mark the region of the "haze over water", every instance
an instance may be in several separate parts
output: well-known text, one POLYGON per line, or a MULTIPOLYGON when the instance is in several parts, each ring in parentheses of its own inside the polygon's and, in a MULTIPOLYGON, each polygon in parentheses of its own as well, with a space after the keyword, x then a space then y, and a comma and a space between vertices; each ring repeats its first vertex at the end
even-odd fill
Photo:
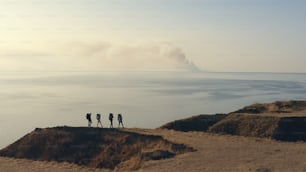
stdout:
POLYGON ((93 126, 96 126, 95 113, 101 113, 104 127, 109 127, 108 115, 111 111, 116 115, 122 112, 124 123, 127 127, 155 128, 165 123, 178 119, 200 114, 228 113, 250 104, 269 102, 280 100, 301 100, 306 99, 306 74, 284 74, 262 73, 213 73, 191 72, 76 72, 2 72, 0 79, 1 114, 0 119, 0 149, 38 127, 49 127, 66 125, 73 126, 87 126, 85 114, 90 111, 93 115, 93 126))

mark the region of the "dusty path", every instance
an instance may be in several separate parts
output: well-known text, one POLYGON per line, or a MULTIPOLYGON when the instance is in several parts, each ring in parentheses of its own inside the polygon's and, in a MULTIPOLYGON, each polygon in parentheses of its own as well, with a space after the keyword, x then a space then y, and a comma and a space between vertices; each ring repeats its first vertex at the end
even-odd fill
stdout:
MULTIPOLYGON (((266 139, 249 138, 236 136, 222 136, 199 132, 179 132, 168 130, 132 129, 128 129, 128 131, 135 131, 140 133, 161 135, 168 140, 179 143, 183 143, 196 149, 197 151, 184 154, 174 157, 176 158, 158 161, 150 161, 145 163, 139 171, 160 172, 166 172, 179 171, 187 172, 199 171, 203 172, 208 171, 256 171, 260 172, 277 171, 289 171, 306 172, 306 143, 302 142, 298 143, 279 142, 266 139)), ((91 171, 100 172, 109 170, 91 169, 84 167, 66 163, 42 162, 4 158, 0 158, 0 172, 56 172, 87 172, 91 171)))
POLYGON ((195 171, 234 171, 232 172, 241 171, 282 171, 286 172, 291 171, 306 171, 306 143, 297 143, 279 142, 266 139, 249 138, 237 136, 224 136, 216 135, 200 132, 190 132, 186 133, 173 131, 161 130, 145 130, 139 129, 138 132, 161 135, 165 138, 171 141, 185 144, 198 150, 198 151, 177 156, 177 158, 159 161, 153 161, 146 163, 140 171, 162 171, 166 172, 175 171, 186 171, 190 172, 195 171))
POLYGON ((78 166, 73 164, 66 163, 48 162, 34 161, 22 159, 16 159, 0 157, 0 172, 109 172, 109 170, 95 169, 87 168, 82 166, 78 166))

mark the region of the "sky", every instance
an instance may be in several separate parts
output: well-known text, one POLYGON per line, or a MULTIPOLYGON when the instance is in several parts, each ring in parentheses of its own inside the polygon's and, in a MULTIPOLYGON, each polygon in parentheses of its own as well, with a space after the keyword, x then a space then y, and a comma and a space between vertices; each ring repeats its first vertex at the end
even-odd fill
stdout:
POLYGON ((173 70, 229 72, 290 72, 305 73, 306 55, 306 32, 306 1, 298 0, 287 1, 283 0, 51 0, 0 0, 0 71, 124 71, 128 70, 137 71, 173 70))

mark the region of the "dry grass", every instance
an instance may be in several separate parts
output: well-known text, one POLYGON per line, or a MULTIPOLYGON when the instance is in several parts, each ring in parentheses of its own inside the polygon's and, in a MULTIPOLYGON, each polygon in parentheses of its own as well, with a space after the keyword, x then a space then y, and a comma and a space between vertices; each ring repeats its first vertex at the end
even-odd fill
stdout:
POLYGON ((103 168, 125 170, 134 170, 140 168, 142 163, 151 159, 159 159, 170 158, 177 154, 192 151, 192 149, 180 144, 175 144, 163 139, 162 136, 146 135, 114 129, 85 128, 77 127, 54 127, 56 128, 37 129, 6 148, 0 151, 0 155, 9 157, 20 158, 24 158, 33 160, 48 161, 67 162, 94 168, 103 168), (128 161, 130 165, 126 165, 126 161, 128 161), (123 162, 125 165, 119 165, 123 162))
POLYGON ((277 102, 261 104, 257 103, 243 108, 233 113, 247 113, 251 114, 266 113, 289 113, 302 111, 306 110, 306 101, 277 101, 277 102))
MULTIPOLYGON (((169 123, 169 126, 174 126, 179 128, 185 125, 193 130, 198 130, 193 126, 199 126, 201 123, 192 123, 200 119, 205 119, 205 126, 199 129, 204 130, 211 126, 210 131, 217 132, 222 132, 230 134, 242 135, 244 136, 222 135, 218 135, 210 133, 190 131, 185 132, 163 129, 125 129, 125 133, 140 133, 135 137, 130 137, 126 135, 119 136, 113 133, 104 137, 104 141, 111 145, 112 142, 119 143, 114 147, 105 144, 102 153, 96 156, 105 160, 105 162, 111 162, 108 154, 110 150, 115 149, 115 154, 117 158, 124 157, 122 162, 116 164, 115 171, 173 172, 171 171, 180 172, 207 172, 244 172, 248 171, 255 172, 287 172, 289 171, 306 172, 306 142, 282 142, 269 139, 272 135, 284 140, 289 139, 293 140, 305 139, 306 105, 306 101, 291 101, 287 102, 278 102, 267 104, 257 104, 249 106, 230 114, 224 118, 210 121, 210 116, 202 116, 185 119, 185 123, 180 121, 169 123), (179 153, 187 152, 179 146, 186 145, 197 150, 178 155, 173 158, 158 160, 152 160, 157 157, 164 156, 173 156, 166 151, 170 150, 179 153), (132 154, 133 156, 125 159, 126 154, 132 154), (167 140, 157 139, 162 137, 167 140), (170 144, 170 142, 176 143, 178 144, 170 144), (119 148, 124 151, 118 151, 119 148)), ((51 172, 55 171, 60 172, 69 172, 76 171, 80 172, 97 171, 111 171, 107 169, 96 169, 79 166, 67 163, 61 163, 15 159, 0 157, 0 172, 51 172)), ((64 144, 71 139, 69 135, 65 133, 51 133, 53 139, 59 136, 65 136, 59 144, 64 144)), ((88 163, 94 167, 98 167, 100 160, 95 161, 88 163)), ((38 149, 42 145, 38 139, 38 145, 33 148, 38 149)), ((42 157, 48 157, 51 153, 42 154, 42 157)), ((17 151, 16 154, 19 155, 22 153, 17 151)), ((102 142, 98 140, 97 144, 102 142)))
POLYGON ((258 137, 265 137, 270 138, 272 137, 275 130, 277 129, 278 125, 280 119, 276 117, 264 116, 259 115, 237 114, 231 114, 211 127, 209 130, 210 132, 222 134, 229 134, 245 136, 258 137))
MULTIPOLYGON (((172 171, 181 172, 199 172, 197 171, 206 172, 219 172, 235 172, 239 171, 243 172, 247 171, 256 172, 274 171, 278 172, 299 171, 306 171, 306 142, 280 142, 267 139, 262 139, 250 137, 246 137, 225 135, 217 135, 201 132, 180 132, 171 130, 157 129, 153 130, 147 129, 128 129, 128 131, 137 132, 142 134, 155 135, 159 135, 170 141, 188 145, 198 150, 196 151, 179 155, 173 158, 156 161, 151 160, 144 163, 137 171, 152 172, 168 172, 172 171)), ((91 169, 66 163, 44 162, 39 162, 35 161, 0 158, 0 171, 11 172, 24 172, 29 171, 38 172, 54 172, 52 171, 66 172, 79 171, 77 172, 94 171, 106 171, 99 169, 91 169)), ((128 166, 128 168, 139 165, 139 159, 135 158, 120 165, 124 166, 128 166)), ((121 171, 119 168, 114 170, 121 171)))
POLYGON ((170 122, 160 127, 160 128, 165 129, 173 129, 177 131, 206 131, 212 126, 227 116, 227 114, 217 114, 213 115, 199 115, 188 118, 183 119, 170 122))
POLYGON ((104 169, 100 169, 90 168, 83 166, 79 166, 77 165, 64 162, 64 163, 53 162, 41 161, 37 161, 22 159, 18 159, 10 158, 0 157, 0 172, 109 172, 112 170, 104 169))
POLYGON ((306 101, 278 101, 278 102, 263 104, 254 104, 243 108, 237 111, 228 114, 210 115, 200 115, 184 119, 174 121, 162 126, 161 128, 168 129, 172 129, 178 131, 207 131, 212 133, 238 135, 243 136, 274 138, 272 139, 287 141, 306 141, 306 101))
POLYGON ((269 139, 264 139, 249 137, 222 135, 217 135, 201 132, 181 132, 170 130, 140 130, 139 132, 144 133, 161 135, 165 138, 171 141, 185 144, 194 148, 198 151, 184 154, 178 156, 173 159, 169 159, 156 162, 152 161, 146 163, 140 171, 159 171, 163 172, 176 171, 182 171, 195 172, 199 171, 203 172, 207 171, 208 172, 212 171, 216 172, 233 171, 233 172, 240 171, 274 171, 278 172, 297 171, 306 171, 306 142, 296 142, 294 143, 273 141, 269 139))

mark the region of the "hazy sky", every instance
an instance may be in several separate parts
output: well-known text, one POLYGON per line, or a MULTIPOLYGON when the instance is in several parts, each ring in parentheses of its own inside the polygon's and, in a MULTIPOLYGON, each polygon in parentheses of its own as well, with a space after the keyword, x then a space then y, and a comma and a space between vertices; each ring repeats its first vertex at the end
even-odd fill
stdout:
POLYGON ((264 72, 306 72, 306 31, 306 1, 301 0, 164 0, 28 0, 0 0, 0 70, 76 70, 80 71, 93 70, 188 70, 227 71, 264 72))

